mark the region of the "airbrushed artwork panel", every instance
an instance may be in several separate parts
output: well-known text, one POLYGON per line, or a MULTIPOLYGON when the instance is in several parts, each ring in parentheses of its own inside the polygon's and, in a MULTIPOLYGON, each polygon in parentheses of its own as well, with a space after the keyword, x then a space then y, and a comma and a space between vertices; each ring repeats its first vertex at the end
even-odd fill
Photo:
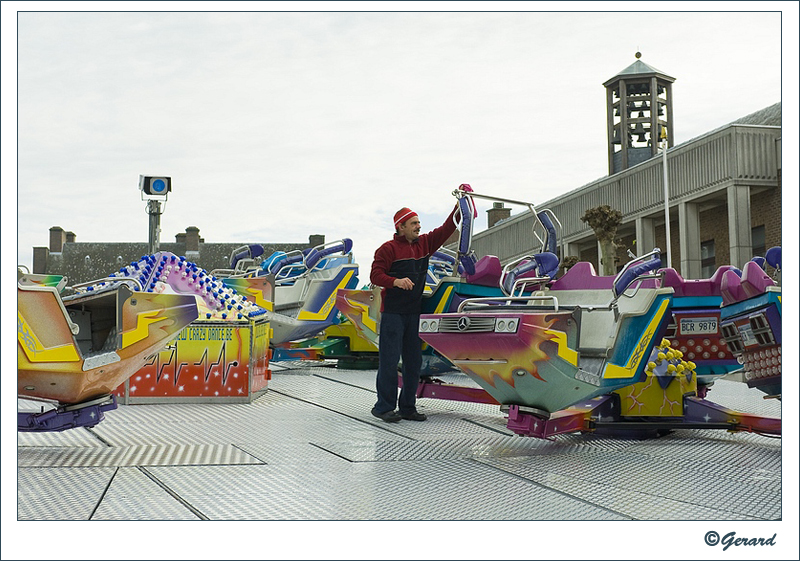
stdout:
MULTIPOLYGON (((196 322, 184 329, 174 341, 163 350, 149 358, 147 363, 129 379, 127 394, 130 398, 141 397, 164 398, 177 397, 204 397, 213 398, 234 397, 243 398, 265 388, 270 378, 268 340, 269 322, 242 325, 229 322, 196 322)), ((118 395, 124 395, 125 388, 118 388, 118 395)))

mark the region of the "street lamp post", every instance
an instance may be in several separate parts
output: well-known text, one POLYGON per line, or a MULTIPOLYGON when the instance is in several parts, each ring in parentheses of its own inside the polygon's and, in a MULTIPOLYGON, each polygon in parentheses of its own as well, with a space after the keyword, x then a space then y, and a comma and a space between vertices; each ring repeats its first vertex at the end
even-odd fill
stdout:
POLYGON ((661 126, 661 132, 663 167, 664 204, 666 240, 666 245, 667 267, 672 268, 671 251, 670 213, 669 206, 669 188, 668 177, 667 154, 667 130, 665 126, 661 126))

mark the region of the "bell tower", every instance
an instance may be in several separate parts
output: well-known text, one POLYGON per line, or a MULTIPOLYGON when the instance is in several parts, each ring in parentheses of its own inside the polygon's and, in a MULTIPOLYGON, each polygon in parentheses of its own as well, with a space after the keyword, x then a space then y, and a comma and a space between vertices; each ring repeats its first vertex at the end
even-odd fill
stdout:
POLYGON ((666 127, 668 148, 673 146, 674 138, 672 95, 672 84, 675 79, 641 61, 641 53, 637 52, 635 62, 615 76, 603 84, 607 93, 607 124, 609 175, 617 173, 657 155, 662 127, 666 127))

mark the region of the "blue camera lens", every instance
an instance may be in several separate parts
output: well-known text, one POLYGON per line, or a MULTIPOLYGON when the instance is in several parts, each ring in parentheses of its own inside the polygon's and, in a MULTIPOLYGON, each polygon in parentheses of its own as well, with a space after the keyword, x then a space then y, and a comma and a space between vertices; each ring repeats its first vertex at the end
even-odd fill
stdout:
POLYGON ((162 179, 155 179, 151 185, 152 192, 157 193, 162 193, 166 191, 166 182, 162 179))

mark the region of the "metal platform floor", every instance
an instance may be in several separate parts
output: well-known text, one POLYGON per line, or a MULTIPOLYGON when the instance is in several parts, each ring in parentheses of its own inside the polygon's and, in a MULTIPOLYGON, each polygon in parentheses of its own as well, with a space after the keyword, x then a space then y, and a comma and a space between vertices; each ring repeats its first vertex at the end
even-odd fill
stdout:
MULTIPOLYGON (((497 405, 418 399, 418 409, 428 415, 427 422, 384 423, 369 414, 375 399, 375 371, 340 370, 327 364, 298 363, 274 367, 268 392, 250 404, 154 404, 121 406, 93 429, 75 429, 59 433, 17 433, 17 521, 382 521, 730 521, 778 524, 782 516, 782 440, 751 434, 709 430, 677 430, 658 439, 638 440, 568 434, 546 441, 511 434, 497 405)), ((708 395, 713 401, 739 410, 779 417, 782 405, 739 382, 720 380, 708 395)), ((447 382, 470 384, 464 375, 453 373, 438 377, 447 382)))

